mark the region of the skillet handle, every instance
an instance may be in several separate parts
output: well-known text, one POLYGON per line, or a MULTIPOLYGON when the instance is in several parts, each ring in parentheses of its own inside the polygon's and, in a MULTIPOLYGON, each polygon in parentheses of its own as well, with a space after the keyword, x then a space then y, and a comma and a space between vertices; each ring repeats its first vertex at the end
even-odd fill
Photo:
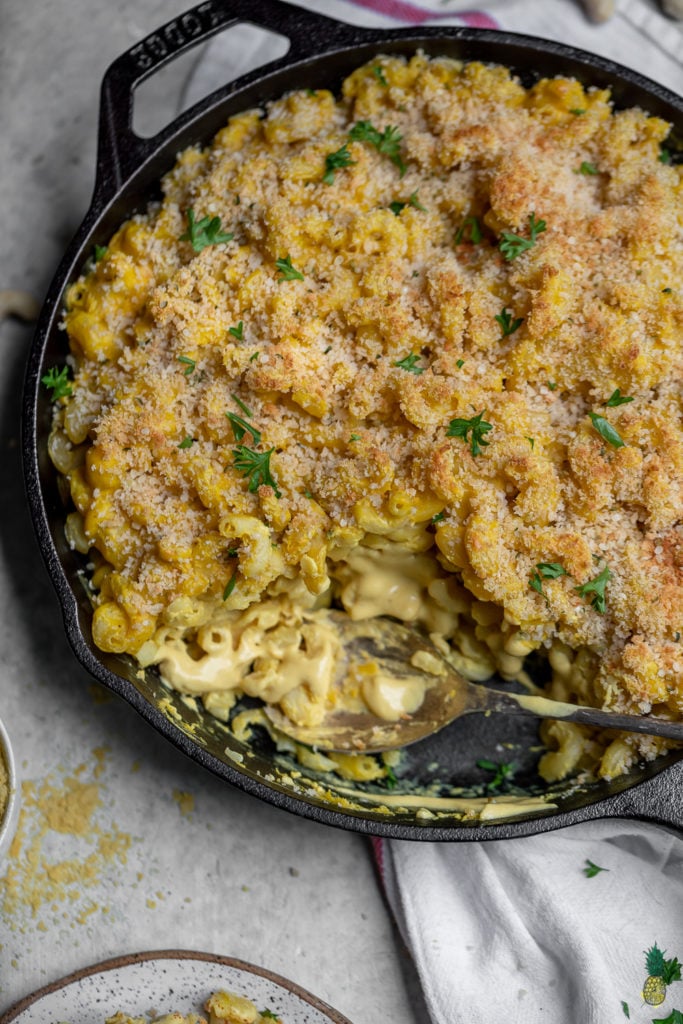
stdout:
MULTIPOLYGON (((101 89, 96 182, 95 194, 104 200, 114 195, 128 178, 155 150, 165 136, 167 128, 151 138, 141 138, 132 130, 134 92, 137 86, 175 58, 232 25, 247 22, 278 33, 291 42, 287 54, 267 65, 274 68, 323 51, 333 43, 353 39, 355 30, 350 26, 278 0, 206 0, 197 6, 165 24, 116 59, 105 73, 101 89)), ((207 101, 207 97, 181 116, 189 120, 193 112, 207 101)))
POLYGON ((632 819, 649 822, 677 832, 680 836, 683 831, 683 759, 635 786, 609 797, 607 810, 600 804, 600 811, 595 817, 610 817, 632 819))

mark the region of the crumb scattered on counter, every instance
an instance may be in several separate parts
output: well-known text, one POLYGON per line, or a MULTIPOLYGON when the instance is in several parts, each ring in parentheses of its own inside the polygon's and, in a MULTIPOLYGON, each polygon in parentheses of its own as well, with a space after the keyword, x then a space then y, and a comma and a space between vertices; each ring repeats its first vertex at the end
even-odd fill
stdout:
POLYGON ((191 793, 177 789, 174 789, 172 794, 174 800, 177 804, 182 815, 189 816, 194 810, 194 797, 191 793))

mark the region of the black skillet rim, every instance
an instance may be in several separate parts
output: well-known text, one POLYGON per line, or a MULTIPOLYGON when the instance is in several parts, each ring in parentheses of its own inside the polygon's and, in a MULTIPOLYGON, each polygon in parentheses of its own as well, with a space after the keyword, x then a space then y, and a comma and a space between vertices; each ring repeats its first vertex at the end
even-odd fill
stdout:
MULTIPOLYGON (((403 52, 433 45, 435 41, 457 41, 465 52, 462 59, 485 59, 481 53, 469 55, 470 47, 514 52, 539 63, 552 58, 561 62, 554 73, 569 73, 564 64, 580 65, 598 83, 648 95, 650 113, 683 114, 683 101, 667 89, 611 61, 553 41, 485 29, 453 28, 368 30, 345 25, 275 0, 263 0, 256 15, 247 0, 210 0, 182 17, 210 13, 211 19, 196 39, 167 47, 167 54, 153 54, 152 66, 146 68, 139 57, 151 39, 166 38, 164 31, 177 26, 178 18, 113 62, 103 79, 97 185, 92 203, 49 287, 29 356, 26 373, 22 427, 25 482, 29 505, 40 549, 61 605, 67 637, 78 660, 88 672, 134 707, 149 723, 194 761, 246 792, 297 815, 337 827, 385 837, 429 841, 469 841, 524 837, 603 817, 637 817, 668 827, 683 828, 683 758, 672 757, 664 768, 657 762, 636 782, 586 804, 564 811, 494 824, 441 826, 384 821, 314 803, 256 780, 210 754, 186 736, 126 680, 107 667, 90 650, 80 626, 76 596, 57 553, 48 521, 42 486, 38 437, 40 406, 46 414, 39 384, 45 352, 59 317, 64 289, 92 244, 98 227, 129 185, 159 154, 166 162, 168 145, 175 140, 176 150, 184 147, 196 123, 254 85, 262 87, 284 70, 299 80, 266 94, 271 96, 301 85, 300 74, 314 61, 319 72, 320 57, 357 56, 358 65, 371 54, 362 52, 367 47, 403 52), (233 23, 247 21, 286 34, 299 25, 307 33, 304 46, 297 38, 285 57, 236 80, 191 108, 152 140, 139 140, 130 129, 132 87, 180 52, 220 30, 227 18, 233 23), (124 119, 117 113, 116 98, 123 101, 124 119)), ((490 56, 488 60, 517 68, 517 61, 490 56)))

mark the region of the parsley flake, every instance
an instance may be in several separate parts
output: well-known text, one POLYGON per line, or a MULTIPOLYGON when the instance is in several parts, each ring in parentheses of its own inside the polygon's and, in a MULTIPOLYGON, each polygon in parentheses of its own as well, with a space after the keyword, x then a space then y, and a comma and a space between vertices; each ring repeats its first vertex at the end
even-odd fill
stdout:
POLYGON ((186 369, 183 371, 185 376, 188 377, 193 373, 196 367, 196 361, 190 357, 184 356, 178 356, 177 361, 182 363, 186 365, 186 369))
POLYGON ((448 437, 460 437, 467 443, 468 435, 471 431, 470 448, 473 458, 481 453, 482 448, 488 446, 490 442, 484 439, 483 435, 493 429, 491 424, 483 420, 484 410, 470 419, 458 418, 451 420, 446 432, 448 437))
POLYGON ((41 377, 41 382, 47 389, 51 391, 51 398, 53 401, 72 395, 72 386, 68 379, 69 371, 69 367, 65 365, 58 372, 57 367, 52 367, 45 375, 41 377))
POLYGON ((245 414, 247 416, 251 418, 253 416, 253 412, 250 409, 236 394, 232 394, 233 399, 240 408, 245 414))
POLYGON ((361 439, 360 435, 353 433, 352 433, 349 438, 349 442, 356 442, 361 440, 361 439))
POLYGON ((622 1010, 627 1019, 630 1019, 630 1010, 629 1006, 627 1002, 622 1000, 621 1005, 622 1010))
POLYGON ((372 67, 372 72, 374 76, 375 76, 382 86, 387 87, 388 83, 386 78, 382 67, 378 65, 372 67))
POLYGON ((228 333, 234 337, 239 341, 243 341, 243 334, 244 326, 243 321, 240 320, 237 326, 228 328, 228 333))
POLYGON ((418 192, 414 191, 407 201, 394 201, 389 204, 389 208, 397 217, 406 207, 410 206, 423 212, 427 212, 426 208, 418 201, 418 192))
POLYGON ((293 267, 290 254, 285 258, 276 259, 276 268, 280 271, 281 275, 278 279, 278 282, 296 280, 304 280, 304 275, 293 267))
POLYGON ((501 240, 499 244, 500 251, 506 260, 510 262, 515 259, 522 253, 533 247, 536 243, 537 235, 546 231, 546 223, 543 219, 536 221, 535 212, 532 212, 529 218, 529 224, 530 238, 527 239, 508 231, 502 232, 501 240))
POLYGON ((608 420, 601 416, 589 411, 589 416, 595 429, 603 439, 616 448, 624 447, 625 443, 614 427, 610 424, 608 420))
POLYGON ((551 381, 547 381, 547 386, 549 390, 554 392, 557 388, 558 386, 556 382, 551 381))
POLYGON ((591 606, 600 614, 604 614, 606 607, 606 599, 605 592, 607 584, 612 577, 609 567, 605 566, 598 576, 584 584, 575 588, 576 592, 581 596, 585 596, 589 594, 594 595, 591 601, 591 606))
POLYGON ((533 437, 525 436, 525 438, 529 443, 533 452, 535 445, 535 440, 533 437))
POLYGON ((232 240, 235 235, 221 231, 221 219, 217 216, 211 217, 207 215, 197 222, 193 208, 188 208, 187 213, 188 230, 180 237, 180 241, 189 241, 196 253, 202 252, 204 248, 216 244, 226 243, 232 240))
POLYGON ((235 570, 232 575, 230 579, 227 583, 223 592, 222 600, 225 601, 230 597, 235 588, 237 580, 237 570, 235 570))
MULTIPOLYGON (((270 470, 270 459, 276 448, 260 453, 241 444, 237 448, 233 450, 233 466, 244 477, 249 477, 248 492, 255 493, 261 485, 272 487, 276 497, 280 498, 281 494, 273 477, 270 470)), ((243 427, 251 432, 251 428, 245 423, 243 427)))
POLYGON ((672 163, 672 156, 670 151, 666 148, 662 148, 658 157, 659 162, 668 165, 672 163))
POLYGON ((258 359, 259 355, 259 351, 254 352, 249 358, 249 362, 252 362, 258 359))
POLYGON ((534 572, 529 580, 529 586, 543 597, 549 604, 547 596, 543 590, 543 579, 555 579, 568 574, 560 563, 547 563, 543 562, 536 564, 534 572))
POLYGON ((633 397, 626 396, 622 396, 618 387, 605 403, 607 407, 617 407, 634 401, 633 397))
POLYGON ((576 116, 581 116, 586 113, 586 109, 582 108, 570 108, 569 111, 572 114, 576 116))
POLYGON ((662 293, 665 294, 669 294, 672 292, 672 288, 670 287, 666 287, 662 289, 662 293))
POLYGON ((524 321, 524 318, 513 319, 512 314, 508 312, 506 308, 503 308, 500 314, 496 315, 494 318, 501 327, 503 338, 511 335, 517 331, 524 321))
POLYGON ((493 779, 489 781, 485 784, 487 793, 491 793, 500 790, 501 786, 506 786, 507 782, 512 779, 518 766, 513 762, 507 763, 496 762, 486 759, 481 759, 476 762, 478 768, 495 773, 493 779))
POLYGON ((109 247, 105 246, 95 245, 94 248, 94 259, 96 263, 103 259, 107 253, 109 247))
POLYGON ((460 244, 464 241, 466 232, 469 232, 469 239, 472 244, 479 244, 482 239, 482 234, 478 219, 474 216, 469 216, 464 219, 462 224, 456 233, 455 238, 455 244, 460 244))
POLYGON ((578 169, 576 173, 588 176, 594 176, 599 174, 598 168, 592 163, 587 161, 583 161, 578 169))
POLYGON ((178 445, 178 449, 187 449, 191 447, 195 443, 195 439, 187 435, 178 445))
POLYGON ((254 444, 257 445, 261 443, 261 433, 255 428, 249 424, 240 416, 231 412, 226 412, 226 416, 230 423, 232 428, 234 437, 237 442, 241 441, 247 432, 251 435, 254 444))
POLYGON ((445 518, 445 511, 442 510, 441 512, 435 514, 431 519, 431 523, 437 523, 443 521, 445 518))
POLYGON ((260 1011, 260 1016, 264 1019, 268 1019, 278 1021, 280 1021, 280 1019, 274 1012, 269 1009, 265 1009, 260 1011))
POLYGON ((354 125, 349 134, 350 140, 368 142, 376 148, 378 152, 389 157, 392 162, 398 167, 401 178, 405 173, 407 168, 400 154, 400 143, 403 137, 396 126, 387 126, 383 132, 379 132, 369 121, 359 121, 354 125))
POLYGON ((420 375, 424 372, 425 368, 419 365, 420 356, 416 354, 412 353, 402 359, 393 363, 393 365, 415 375, 420 375))
POLYGON ((385 775, 385 784, 388 789, 394 789, 398 783, 398 780, 391 766, 386 766, 385 775))
POLYGON ((456 366, 459 370, 464 365, 465 361, 466 360, 460 359, 459 358, 456 362, 456 366))
POLYGON ((341 148, 334 152, 327 155, 325 159, 325 172, 322 179, 327 185, 332 185, 335 180, 335 171, 348 167, 356 163, 352 158, 348 148, 348 144, 344 144, 341 148))
POLYGON ((607 872, 610 870, 599 866, 588 859, 585 860, 585 866, 582 870, 587 879, 594 877, 601 872, 607 872))

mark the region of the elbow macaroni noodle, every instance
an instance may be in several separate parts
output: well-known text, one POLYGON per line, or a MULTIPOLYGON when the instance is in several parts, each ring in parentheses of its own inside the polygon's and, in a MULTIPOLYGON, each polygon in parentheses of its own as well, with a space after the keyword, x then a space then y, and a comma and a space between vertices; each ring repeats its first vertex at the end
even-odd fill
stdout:
MULTIPOLYGON (((95 562, 93 637, 103 651, 129 652, 225 721, 241 693, 276 704, 297 724, 317 725, 333 697, 337 641, 326 610, 341 606, 355 619, 389 614, 424 629, 454 666, 470 679, 525 679, 525 657, 545 651, 552 674, 550 696, 638 713, 683 714, 683 424, 682 177, 659 150, 670 126, 636 109, 613 112, 608 93, 565 78, 545 79, 526 90, 503 68, 418 56, 378 58, 346 79, 340 100, 325 90, 303 90, 231 119, 207 149, 187 148, 163 181, 163 200, 124 224, 67 294, 65 325, 71 347, 72 391, 57 401, 49 455, 68 483, 73 508, 65 524, 69 543, 95 562)), ((609 735, 560 721, 544 723, 541 774, 550 781, 587 768, 610 778, 667 748, 661 739, 609 735)), ((388 716, 397 712, 369 687, 366 698, 388 716)))

